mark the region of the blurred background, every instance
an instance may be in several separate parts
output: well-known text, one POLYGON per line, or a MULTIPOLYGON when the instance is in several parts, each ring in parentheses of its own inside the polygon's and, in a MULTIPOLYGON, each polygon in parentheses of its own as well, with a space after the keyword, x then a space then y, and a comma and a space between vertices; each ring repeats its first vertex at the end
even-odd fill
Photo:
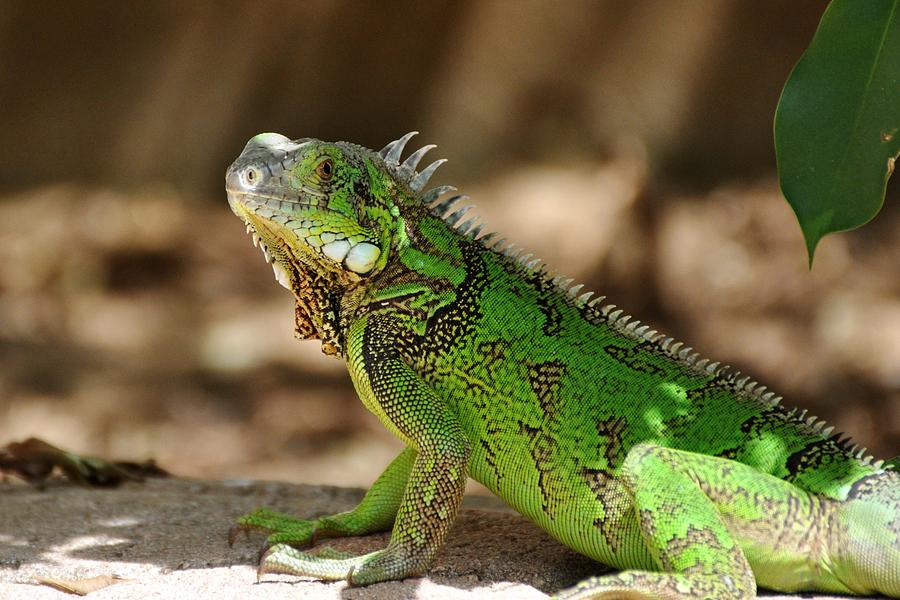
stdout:
POLYGON ((225 203, 222 174, 250 136, 262 131, 353 141, 376 149, 413 128, 450 160, 433 181, 455 185, 472 196, 489 225, 646 322, 759 379, 794 403, 828 420, 882 457, 900 454, 900 200, 895 181, 880 215, 862 230, 824 239, 810 273, 800 231, 776 184, 771 124, 781 87, 814 32, 826 1, 739 0, 360 2, 348 0, 289 2, 85 2, 44 5, 6 0, 0 2, 0 445, 34 435, 65 448, 116 459, 153 459, 176 474, 199 477, 241 477, 349 485, 368 485, 400 447, 356 399, 342 363, 321 354, 316 343, 294 341, 292 299, 276 282, 225 203))

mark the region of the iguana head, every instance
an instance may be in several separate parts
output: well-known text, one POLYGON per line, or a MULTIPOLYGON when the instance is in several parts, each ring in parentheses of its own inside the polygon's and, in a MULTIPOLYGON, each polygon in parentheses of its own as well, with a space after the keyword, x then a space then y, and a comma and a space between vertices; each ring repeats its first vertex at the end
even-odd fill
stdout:
POLYGON ((319 338, 324 296, 336 293, 384 269, 402 226, 401 205, 415 202, 415 196, 442 161, 437 161, 420 173, 414 172, 419 160, 432 146, 426 146, 399 165, 399 156, 412 133, 390 144, 379 153, 345 142, 330 143, 308 138, 293 140, 277 133, 262 133, 249 140, 241 154, 226 171, 226 190, 232 211, 243 220, 255 243, 260 245, 267 261, 271 260, 276 279, 298 298, 298 334, 319 338), (301 311, 305 313, 311 331, 303 331, 301 311))
POLYGON ((266 256, 267 262, 271 258, 277 281, 289 289, 296 273, 310 270, 348 280, 371 273, 380 264, 387 248, 383 246, 382 231, 389 223, 389 219, 379 218, 378 211, 390 210, 383 200, 377 198, 378 210, 373 210, 365 164, 358 150, 347 145, 329 144, 310 139, 291 140, 276 133, 263 133, 252 138, 226 173, 226 189, 231 208, 245 223, 266 256))

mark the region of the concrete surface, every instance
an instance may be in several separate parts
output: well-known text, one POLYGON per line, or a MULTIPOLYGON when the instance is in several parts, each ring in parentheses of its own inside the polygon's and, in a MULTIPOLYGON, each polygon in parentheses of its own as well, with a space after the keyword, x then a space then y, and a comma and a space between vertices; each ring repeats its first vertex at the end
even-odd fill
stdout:
MULTIPOLYGON (((239 539, 231 549, 226 544, 227 531, 237 516, 262 505, 308 517, 337 512, 352 507, 362 495, 362 490, 255 482, 190 481, 173 479, 126 485, 117 489, 87 489, 56 481, 42 491, 14 483, 0 484, 0 597, 4 600, 62 599, 70 595, 36 583, 36 576, 67 580, 114 574, 128 580, 89 594, 95 599, 256 599, 441 599, 471 598, 516 599, 540 598, 601 570, 600 566, 558 544, 529 522, 491 498, 469 497, 444 549, 428 577, 374 585, 366 588, 348 588, 345 583, 324 583, 271 574, 257 584, 254 565, 262 534, 239 539)), ((387 534, 323 542, 338 549, 365 553, 386 544, 387 534)))

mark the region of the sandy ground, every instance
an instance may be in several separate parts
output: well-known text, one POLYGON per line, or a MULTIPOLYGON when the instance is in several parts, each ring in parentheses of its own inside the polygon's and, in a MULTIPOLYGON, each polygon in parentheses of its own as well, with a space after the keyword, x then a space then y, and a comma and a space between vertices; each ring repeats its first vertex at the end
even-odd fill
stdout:
MULTIPOLYGON (((447 543, 428 577, 350 589, 343 583, 328 584, 269 574, 257 584, 254 559, 263 537, 240 538, 232 549, 226 545, 227 529, 237 516, 262 504, 308 517, 348 509, 361 497, 362 490, 244 481, 192 481, 171 479, 128 485, 112 490, 85 489, 57 481, 41 491, 18 484, 0 484, 0 598, 37 600, 65 598, 65 593, 36 583, 37 576, 71 580, 111 574, 128 580, 89 594, 97 599, 247 598, 312 598, 383 599, 406 598, 540 598, 601 570, 598 565, 558 544, 533 525, 491 498, 469 496, 447 543)), ((326 542, 341 550, 365 553, 385 544, 386 535, 326 542)))

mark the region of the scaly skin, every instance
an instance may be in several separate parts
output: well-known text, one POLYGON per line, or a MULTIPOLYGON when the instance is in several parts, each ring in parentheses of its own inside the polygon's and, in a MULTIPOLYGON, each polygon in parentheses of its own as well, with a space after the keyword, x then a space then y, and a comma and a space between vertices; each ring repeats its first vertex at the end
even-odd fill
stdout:
POLYGON ((263 134, 252 138, 225 176, 229 203, 272 260, 277 279, 296 296, 297 337, 320 339, 324 351, 344 359, 360 399, 407 447, 378 480, 357 509, 331 517, 306 521, 262 510, 243 517, 234 531, 258 527, 271 533, 259 570, 364 584, 419 575, 429 568, 457 514, 467 476, 472 476, 564 544, 621 572, 594 578, 560 594, 565 598, 754 598, 757 584, 775 590, 900 595, 900 477, 894 464, 874 461, 801 411, 786 409, 766 388, 699 358, 677 343, 585 295, 531 261, 447 214, 458 196, 433 205, 452 187, 421 191, 439 161, 417 174, 415 168, 426 148, 399 164, 408 135, 377 153, 354 145, 263 134), (359 557, 298 551, 321 537, 363 534, 392 528, 391 540, 385 549, 359 557))

